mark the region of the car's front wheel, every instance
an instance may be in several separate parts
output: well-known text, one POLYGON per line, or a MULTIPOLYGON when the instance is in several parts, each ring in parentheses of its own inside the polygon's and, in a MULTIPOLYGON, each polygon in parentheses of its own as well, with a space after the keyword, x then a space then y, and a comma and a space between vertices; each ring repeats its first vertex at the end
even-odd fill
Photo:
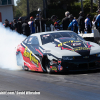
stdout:
POLYGON ((51 69, 50 66, 46 66, 46 69, 47 73, 51 74, 49 73, 51 73, 51 69))
POLYGON ((48 74, 52 73, 52 71, 50 67, 50 63, 48 59, 46 61, 46 66, 45 64, 47 73, 50 73, 48 74))

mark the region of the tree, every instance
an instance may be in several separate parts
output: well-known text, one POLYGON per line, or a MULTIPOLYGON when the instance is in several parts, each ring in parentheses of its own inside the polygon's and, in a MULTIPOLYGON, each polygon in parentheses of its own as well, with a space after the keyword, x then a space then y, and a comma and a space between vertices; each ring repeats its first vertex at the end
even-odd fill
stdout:
MULTIPOLYGON (((15 13, 18 13, 18 11, 22 13, 20 15, 20 13, 16 15, 17 14, 14 14, 16 18, 18 15, 23 16, 27 16, 27 0, 17 0, 17 4, 15 13)), ((40 6, 41 9, 43 9, 43 1, 41 0, 29 0, 29 9, 30 13, 37 10, 40 6)))

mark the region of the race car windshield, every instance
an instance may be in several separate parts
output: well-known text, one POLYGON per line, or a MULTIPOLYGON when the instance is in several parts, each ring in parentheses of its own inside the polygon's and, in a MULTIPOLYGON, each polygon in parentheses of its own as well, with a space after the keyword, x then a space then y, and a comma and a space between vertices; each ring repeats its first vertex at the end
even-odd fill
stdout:
POLYGON ((84 39, 75 33, 73 32, 58 32, 56 33, 51 33, 40 35, 42 43, 42 45, 52 42, 54 42, 54 39, 60 38, 64 37, 73 38, 76 40, 78 40, 82 41, 80 40, 84 41, 84 39))

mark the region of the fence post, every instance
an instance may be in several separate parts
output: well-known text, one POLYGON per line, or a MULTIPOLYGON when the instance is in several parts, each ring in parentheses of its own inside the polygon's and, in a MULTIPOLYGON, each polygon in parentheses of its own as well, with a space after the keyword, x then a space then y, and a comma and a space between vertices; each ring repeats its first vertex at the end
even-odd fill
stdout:
POLYGON ((51 26, 51 31, 54 31, 54 27, 51 23, 50 28, 51 26))

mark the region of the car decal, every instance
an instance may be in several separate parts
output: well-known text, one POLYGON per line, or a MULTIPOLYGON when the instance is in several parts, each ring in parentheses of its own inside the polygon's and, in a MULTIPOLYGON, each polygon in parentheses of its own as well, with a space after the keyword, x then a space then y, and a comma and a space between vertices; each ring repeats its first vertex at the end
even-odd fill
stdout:
POLYGON ((35 48, 35 50, 39 52, 39 53, 43 58, 43 54, 39 51, 41 50, 35 48))
POLYGON ((86 44, 88 48, 90 48, 94 46, 89 44, 91 43, 87 42, 86 44))
POLYGON ((72 46, 81 46, 81 43, 71 43, 72 46))
POLYGON ((29 61, 34 64, 33 65, 35 65, 37 68, 39 68, 39 69, 36 69, 35 67, 34 68, 35 70, 40 70, 41 71, 40 67, 42 68, 43 71, 47 71, 43 67, 41 63, 40 58, 37 56, 23 43, 22 44, 27 49, 26 51, 24 50, 24 52, 26 52, 26 54, 24 53, 23 54, 24 54, 23 56, 25 57, 26 56, 26 58, 29 58, 28 62, 29 61), (28 54, 27 51, 29 52, 28 54), (40 67, 38 67, 39 65, 40 67), (26 55, 24 56, 24 55, 26 55), (30 60, 31 60, 31 61, 30 60))
POLYGON ((73 50, 73 49, 61 47, 62 50, 66 49, 67 50, 73 50))
POLYGON ((63 38, 58 38, 58 40, 56 39, 57 40, 53 42, 56 44, 56 47, 60 47, 62 51, 63 50, 68 50, 79 53, 79 54, 84 55, 85 55, 85 51, 87 55, 89 55, 90 53, 90 52, 92 45, 91 46, 89 42, 79 41, 76 40, 71 38, 67 38, 61 39, 63 38))
POLYGON ((37 66, 38 68, 39 66, 39 62, 36 57, 32 55, 32 51, 28 52, 28 48, 27 45, 24 51, 23 56, 29 58, 31 62, 37 66))
POLYGON ((74 49, 70 51, 79 51, 86 50, 90 50, 90 48, 84 47, 76 47, 78 48, 74 48, 74 49))

